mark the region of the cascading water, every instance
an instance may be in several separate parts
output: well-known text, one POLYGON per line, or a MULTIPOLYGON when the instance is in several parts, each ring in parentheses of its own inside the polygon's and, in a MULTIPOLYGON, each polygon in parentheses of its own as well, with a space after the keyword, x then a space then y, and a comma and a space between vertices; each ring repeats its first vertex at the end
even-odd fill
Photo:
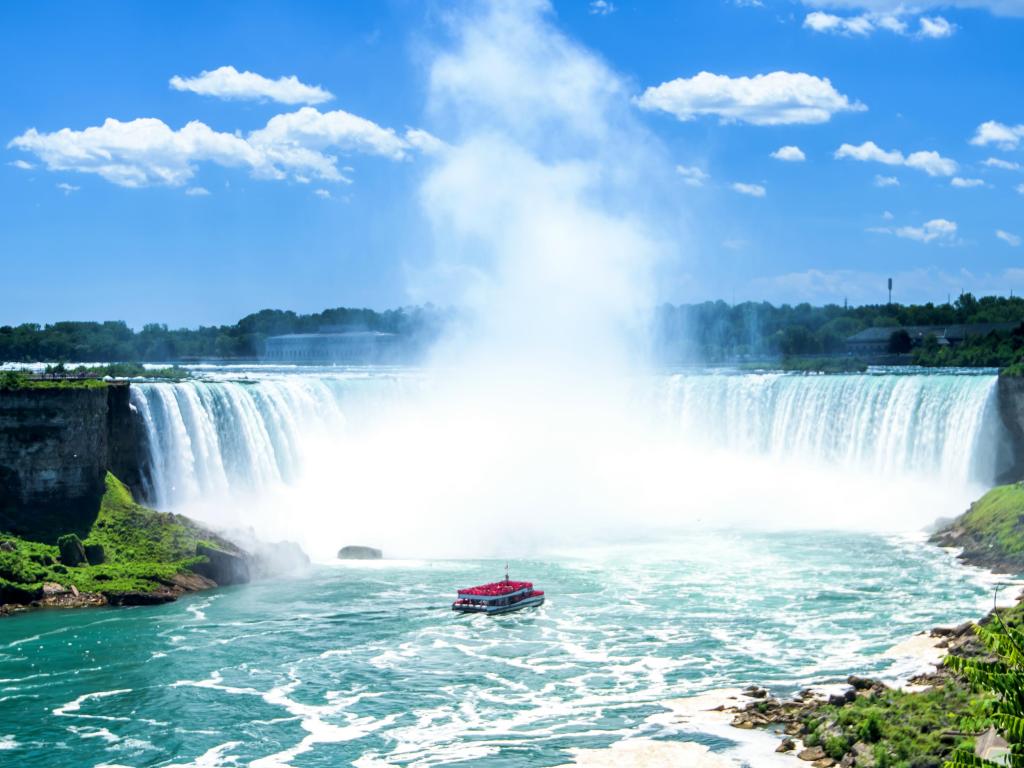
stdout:
MULTIPOLYGON (((991 482, 996 475, 1001 429, 994 405, 994 375, 900 374, 813 376, 774 374, 692 374, 655 377, 642 385, 642 396, 633 396, 638 422, 655 424, 669 446, 702 447, 718 452, 839 468, 879 479, 910 475, 962 487, 991 482)), ((161 508, 178 510, 203 497, 224 499, 302 484, 309 461, 330 465, 332 451, 359 452, 359 439, 373 435, 375 424, 404 407, 415 413, 414 400, 422 385, 418 379, 371 372, 363 375, 291 374, 259 378, 246 382, 221 380, 133 385, 133 402, 146 426, 151 461, 149 501, 161 508)), ((339 485, 351 479, 348 465, 340 464, 332 472, 339 485)), ((396 476, 412 470, 395 464, 396 476)))

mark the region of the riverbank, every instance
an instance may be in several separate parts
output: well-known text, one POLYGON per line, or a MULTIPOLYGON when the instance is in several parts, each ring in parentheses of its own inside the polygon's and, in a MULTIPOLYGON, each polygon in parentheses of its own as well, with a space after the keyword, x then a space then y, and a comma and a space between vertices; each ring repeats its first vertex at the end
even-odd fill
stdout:
MULTIPOLYGON (((986 652, 974 632, 975 621, 952 627, 937 627, 908 639, 888 652, 894 656, 915 656, 928 670, 894 683, 851 674, 843 683, 804 690, 789 699, 776 698, 763 688, 751 687, 737 695, 708 699, 714 709, 728 717, 731 727, 742 730, 759 729, 776 736, 775 753, 793 756, 818 768, 869 768, 939 768, 956 748, 972 749, 980 756, 994 756, 1004 743, 994 731, 983 734, 962 731, 961 723, 965 718, 978 716, 989 700, 986 694, 978 693, 943 664, 946 656, 976 657, 986 652)), ((1024 484, 1016 483, 993 488, 960 516, 929 538, 934 545, 955 548, 963 562, 999 573, 1020 574, 1024 569, 1024 484)), ((996 614, 1007 627, 1024 627, 1024 595, 1018 595, 1011 605, 994 608, 976 623, 983 625, 993 621, 996 614)), ((678 703, 665 704, 672 711, 679 711, 678 703)))
POLYGON ((135 503, 128 488, 108 471, 98 511, 83 534, 61 531, 54 542, 0 533, 0 616, 36 607, 88 607, 102 605, 140 605, 170 602, 186 593, 242 583, 276 569, 276 559, 294 564, 309 563, 297 547, 282 545, 260 552, 247 552, 225 538, 185 516, 157 512, 135 503))

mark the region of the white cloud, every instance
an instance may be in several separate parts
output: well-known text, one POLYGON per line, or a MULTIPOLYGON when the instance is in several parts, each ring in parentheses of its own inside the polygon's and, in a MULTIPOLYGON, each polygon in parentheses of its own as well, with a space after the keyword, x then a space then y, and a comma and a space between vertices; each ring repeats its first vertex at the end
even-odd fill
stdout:
POLYGON ((919 30, 918 35, 923 38, 938 39, 951 37, 956 27, 942 16, 930 17, 926 17, 922 16, 919 20, 919 30))
POLYGON ((321 198, 326 199, 331 199, 331 193, 328 189, 319 188, 314 190, 314 194, 321 198))
POLYGON ((819 33, 833 33, 845 35, 856 35, 867 36, 875 29, 874 25, 868 16, 864 15, 852 17, 843 17, 819 11, 808 13, 804 21, 803 26, 819 33))
MULTIPOLYGON (((909 31, 908 23, 902 18, 909 13, 906 6, 899 6, 891 12, 868 12, 853 16, 840 16, 820 11, 813 11, 804 18, 803 26, 816 32, 842 35, 867 37, 880 28, 899 35, 907 35, 909 31)), ((957 27, 941 16, 927 17, 923 16, 918 19, 918 30, 914 36, 921 38, 939 39, 951 36, 957 27)))
POLYGON ((882 217, 885 221, 890 221, 894 219, 894 215, 889 211, 887 210, 883 212, 882 217))
POLYGON ((762 198, 766 196, 766 189, 763 185, 739 182, 734 182, 731 186, 732 189, 738 193, 759 198, 762 198))
POLYGON ((285 104, 319 104, 335 98, 331 93, 319 86, 312 86, 302 83, 295 76, 283 77, 272 80, 250 71, 239 72, 232 66, 223 66, 211 71, 204 71, 196 77, 186 78, 176 75, 170 79, 170 86, 174 89, 229 100, 271 100, 285 104))
POLYGON ((1016 162, 1007 161, 999 158, 991 157, 982 162, 984 166, 998 168, 1005 170, 1016 171, 1021 169, 1021 165, 1016 162))
POLYGON ((814 124, 828 122, 835 113, 847 111, 865 111, 867 107, 838 92, 827 78, 821 78, 807 74, 780 71, 748 77, 729 77, 704 71, 691 78, 680 78, 647 88, 636 102, 642 109, 666 111, 684 122, 705 115, 715 115, 723 122, 742 122, 757 125, 814 124))
POLYGON ((208 189, 200 186, 193 186, 195 187, 190 187, 185 190, 185 194, 188 196, 208 196, 211 194, 208 189))
POLYGON ((710 178, 709 174, 700 168, 695 166, 689 166, 677 165, 675 169, 678 174, 683 178, 685 184, 695 187, 700 187, 710 178))
POLYGON ((11 166, 23 170, 30 170, 34 169, 34 165, 22 159, 18 159, 7 163, 11 166))
POLYGON ((405 133, 405 141, 412 147, 426 154, 435 154, 443 150, 447 146, 444 142, 423 129, 408 128, 405 133))
POLYGON ((1018 193, 1024 195, 1024 184, 1020 184, 1015 188, 1018 193))
POLYGON ((970 178, 954 177, 951 181, 951 186, 959 188, 976 188, 985 186, 984 180, 975 178, 970 178))
POLYGON ((1009 16, 1024 16, 1024 3, 1019 0, 803 0, 804 5, 816 8, 826 8, 884 14, 916 14, 942 8, 985 9, 996 15, 1009 16))
POLYGON ((801 162, 806 159, 806 155, 799 147, 791 145, 781 147, 771 154, 771 157, 782 161, 793 162, 801 162))
POLYGON ((600 15, 604 16, 613 13, 616 9, 615 5, 608 0, 592 0, 589 6, 589 12, 593 15, 600 15))
POLYGON ((885 176, 878 174, 875 177, 874 182, 875 186, 882 188, 900 186, 900 182, 898 178, 894 176, 885 176))
POLYGON ((1022 239, 1020 236, 1010 233, 1000 229, 995 230, 995 236, 1001 240, 1002 240, 1012 247, 1017 247, 1021 245, 1022 239))
POLYGON ((1024 136, 1024 124, 1012 126, 995 121, 988 121, 979 125, 974 136, 970 141, 971 145, 984 146, 995 143, 1000 149, 1007 150, 1016 148, 1024 136))
POLYGON ((80 187, 65 182, 61 182, 56 184, 55 186, 62 191, 67 195, 79 190, 80 187))
POLYGON ((869 232, 888 234, 925 243, 936 241, 944 243, 951 243, 955 241, 957 230, 957 223, 940 218, 931 220, 918 227, 913 226, 870 228, 869 232))
POLYGON ((899 150, 884 150, 872 141, 867 141, 860 145, 842 144, 834 156, 838 159, 847 158, 864 162, 877 162, 889 165, 896 165, 909 167, 923 171, 932 176, 952 176, 958 168, 957 163, 951 159, 945 158, 933 151, 917 151, 906 156, 899 150))
POLYGON ((258 179, 317 178, 329 181, 347 181, 333 152, 355 152, 401 160, 413 146, 426 147, 428 133, 410 129, 407 140, 369 120, 340 110, 323 113, 312 107, 304 107, 294 112, 273 116, 264 127, 246 135, 215 131, 202 122, 192 121, 176 131, 156 118, 140 118, 125 123, 109 117, 102 125, 79 130, 66 129, 44 134, 33 128, 12 140, 7 146, 33 153, 51 170, 94 173, 115 184, 131 188, 155 185, 183 186, 195 176, 197 163, 210 162, 223 166, 246 168, 258 179))

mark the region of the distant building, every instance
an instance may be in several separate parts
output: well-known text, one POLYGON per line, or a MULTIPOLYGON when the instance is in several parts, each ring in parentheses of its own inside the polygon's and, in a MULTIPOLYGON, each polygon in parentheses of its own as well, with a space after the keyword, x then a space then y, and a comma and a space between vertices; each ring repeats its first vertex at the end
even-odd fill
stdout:
POLYGON ((900 330, 907 332, 914 347, 920 346, 929 335, 934 335, 940 346, 954 346, 961 343, 969 337, 982 337, 994 331, 1004 333, 1014 330, 1021 323, 987 323, 983 324, 963 324, 920 326, 893 326, 868 328, 847 338, 846 345, 847 352, 855 355, 868 356, 888 353, 890 339, 893 333, 900 330))
POLYGON ((372 331, 349 331, 291 334, 269 337, 265 341, 264 360, 270 362, 301 363, 357 363, 393 362, 398 356, 399 338, 396 334, 372 331))

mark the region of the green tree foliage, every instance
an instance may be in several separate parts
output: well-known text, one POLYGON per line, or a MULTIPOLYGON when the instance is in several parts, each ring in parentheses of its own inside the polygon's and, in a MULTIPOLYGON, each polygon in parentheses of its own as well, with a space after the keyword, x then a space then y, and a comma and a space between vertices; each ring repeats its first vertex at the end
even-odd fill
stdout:
POLYGON ((1024 768, 1024 649, 1024 633, 1019 628, 1008 626, 996 611, 990 623, 976 626, 975 631, 990 653, 990 657, 967 657, 952 655, 946 657, 946 665, 965 678, 977 689, 992 695, 985 712, 964 722, 961 727, 965 730, 980 732, 992 725, 996 727, 1010 745, 1010 754, 1005 757, 1005 762, 998 763, 980 758, 968 749, 958 749, 945 764, 946 768, 976 768, 999 765, 1024 768))
POLYGON ((907 354, 912 350, 913 343, 909 333, 902 328, 892 332, 889 339, 888 346, 888 352, 895 354, 907 354))
POLYGON ((414 342, 434 339, 448 318, 447 312, 428 305, 379 312, 368 309, 335 308, 307 315, 278 310, 263 310, 245 317, 233 325, 172 329, 163 324, 147 324, 139 331, 134 331, 121 321, 93 322, 59 322, 47 325, 29 323, 16 326, 0 326, 0 361, 19 362, 82 361, 124 362, 133 361, 160 362, 209 358, 258 359, 263 353, 267 336, 292 333, 313 333, 323 331, 378 331, 398 334, 414 342))

